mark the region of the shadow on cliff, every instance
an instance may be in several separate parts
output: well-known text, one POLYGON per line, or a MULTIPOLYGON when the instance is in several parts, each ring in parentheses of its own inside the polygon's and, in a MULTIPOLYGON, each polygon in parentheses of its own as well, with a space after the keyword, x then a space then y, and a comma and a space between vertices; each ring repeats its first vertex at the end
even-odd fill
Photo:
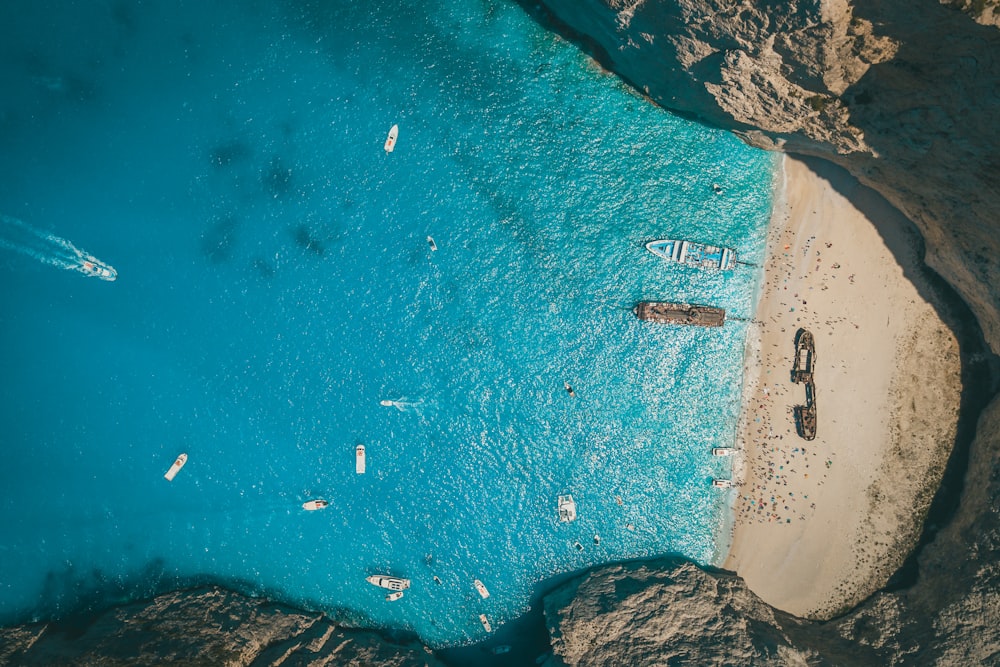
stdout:
POLYGON ((969 463, 969 454, 980 415, 997 393, 1000 379, 1000 358, 993 354, 986 342, 977 320, 969 307, 949 284, 923 262, 925 247, 924 240, 913 223, 878 193, 860 183, 844 169, 825 160, 811 157, 795 156, 848 200, 872 222, 888 248, 922 298, 930 304, 956 337, 960 349, 962 390, 956 437, 940 486, 933 499, 918 543, 901 567, 891 578, 884 590, 893 591, 907 588, 915 583, 919 576, 919 556, 925 546, 933 541, 939 530, 952 519, 960 504, 969 463))

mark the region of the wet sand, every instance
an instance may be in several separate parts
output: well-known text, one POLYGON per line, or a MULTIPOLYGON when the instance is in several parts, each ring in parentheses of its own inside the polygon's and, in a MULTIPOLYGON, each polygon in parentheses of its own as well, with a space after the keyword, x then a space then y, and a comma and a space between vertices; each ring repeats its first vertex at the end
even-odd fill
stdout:
POLYGON ((764 277, 756 317, 749 330, 744 373, 744 400, 736 446, 742 449, 734 469, 734 526, 730 553, 723 566, 738 573, 758 596, 779 609, 810 618, 827 618, 857 603, 884 585, 912 548, 954 442, 961 390, 960 360, 957 340, 938 314, 918 256, 919 238, 911 224, 880 197, 835 168, 820 169, 822 176, 797 158, 784 157, 784 171, 769 232, 764 277), (815 380, 818 423, 816 439, 807 442, 797 434, 791 407, 805 402, 804 386, 790 382, 795 334, 801 327, 813 332, 816 348, 815 380))

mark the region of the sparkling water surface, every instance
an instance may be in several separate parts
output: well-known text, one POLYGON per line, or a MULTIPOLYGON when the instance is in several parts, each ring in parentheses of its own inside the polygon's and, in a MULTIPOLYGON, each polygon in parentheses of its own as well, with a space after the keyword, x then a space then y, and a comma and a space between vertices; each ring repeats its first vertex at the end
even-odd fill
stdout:
POLYGON ((712 476, 728 476, 730 461, 712 459, 712 446, 732 446, 739 406, 743 342, 759 275, 751 265, 723 274, 667 264, 642 249, 653 238, 685 238, 735 247, 745 262, 760 263, 769 212, 773 159, 727 134, 679 119, 650 104, 512 4, 501 2, 32 2, 16 0, 0 30, 0 213, 71 242, 118 269, 117 282, 103 282, 0 249, 3 465, 0 469, 0 617, 5 622, 65 614, 96 595, 132 597, 207 577, 366 625, 412 629, 434 646, 461 645, 487 637, 477 617, 486 612, 495 628, 525 612, 535 582, 604 562, 672 552, 709 565, 725 555, 729 495, 709 487, 712 476), (642 298, 725 306, 731 318, 721 330, 640 324, 629 309, 642 298), (396 603, 363 579, 376 572, 411 578, 413 587, 396 603), (577 500, 579 520, 559 524, 555 497, 568 492, 577 500), (191 458, 172 483, 162 476, 181 451, 191 458), (387 155, 382 144, 391 125, 400 125, 396 150, 387 155), (355 474, 354 448, 366 445, 367 473, 355 474), (312 497, 330 501, 322 512, 300 509, 312 497), (492 596, 482 601, 471 584, 483 580, 492 596))

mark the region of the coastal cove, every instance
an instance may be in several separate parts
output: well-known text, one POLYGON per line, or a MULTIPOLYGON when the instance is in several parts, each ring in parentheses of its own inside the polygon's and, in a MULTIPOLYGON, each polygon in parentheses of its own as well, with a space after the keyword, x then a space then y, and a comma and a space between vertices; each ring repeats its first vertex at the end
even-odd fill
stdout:
POLYGON ((731 477, 731 461, 711 454, 736 438, 743 350, 770 214, 774 157, 723 131, 677 119, 602 70, 570 44, 539 27, 515 5, 450 4, 425 10, 392 2, 358 7, 272 1, 244 10, 222 3, 70 11, 24 2, 4 38, 13 56, 2 63, 15 91, 0 107, 4 155, 0 210, 25 237, 51 243, 4 256, 5 431, 9 448, 2 507, 5 567, 19 574, 0 587, 3 622, 61 618, 178 586, 221 585, 327 614, 344 624, 412 632, 434 648, 475 644, 523 615, 539 582, 606 563, 671 554, 710 566, 727 552, 729 495, 711 482, 731 477), (647 252, 646 241, 683 237, 737 249, 743 263, 716 272, 675 264, 647 252), (660 326, 638 320, 632 308, 643 299, 714 304, 728 313, 722 328, 660 326), (76 244, 115 268, 117 280, 93 280, 49 259, 76 244), (412 581, 401 598, 368 584, 374 574, 412 581), (575 498, 577 520, 559 521, 558 497, 575 498), (477 30, 451 29, 471 19, 477 30))
MULTIPOLYGON (((64 380, 95 379, 94 396, 64 387, 54 403, 77 409, 45 418, 75 423, 71 462, 117 435, 102 419, 132 434, 106 462, 118 475, 156 478, 151 501, 171 504, 135 529, 113 495, 75 518, 99 534, 80 549, 49 531, 35 555, 55 552, 33 610, 18 609, 19 626, 0 628, 0 664, 49 664, 75 654, 82 664, 220 661, 478 666, 560 665, 653 664, 904 664, 914 656, 940 664, 985 664, 1000 653, 989 621, 1000 616, 996 590, 979 562, 1000 537, 1000 484, 991 473, 1000 457, 999 365, 968 305, 924 264, 924 239, 904 214, 842 169, 812 156, 751 153, 731 135, 695 125, 695 140, 649 101, 663 102, 664 87, 638 95, 540 33, 523 30, 522 17, 493 6, 487 17, 462 9, 417 28, 422 54, 470 16, 503 33, 510 49, 494 63, 465 34, 461 59, 444 59, 462 85, 440 87, 457 100, 448 133, 433 134, 431 105, 388 110, 383 99, 341 98, 342 106, 405 118, 392 156, 382 149, 389 123, 358 118, 254 113, 252 125, 233 115, 173 156, 184 168, 149 186, 116 172, 131 193, 86 200, 108 225, 75 220, 65 232, 93 251, 109 248, 120 278, 114 287, 12 263, 11 289, 45 298, 44 318, 11 295, 9 341, 30 347, 14 330, 56 321, 43 342, 66 346, 71 320, 87 322, 98 334, 73 339, 95 362, 55 354, 64 380), (626 306, 657 291, 735 305, 723 337, 708 347, 701 332, 674 335, 630 321, 626 306), (738 246, 755 270, 737 269, 735 280, 673 271, 643 255, 642 242, 665 234, 738 246), (553 144, 535 140, 524 155, 487 148, 481 137, 515 137, 526 122, 534 130, 595 133, 586 156, 607 165, 602 149, 626 136, 614 170, 589 179, 553 144), (334 581, 401 565, 418 585, 389 612, 334 581), (791 375, 802 330, 814 338, 809 390, 818 407, 816 438, 802 439, 793 412, 807 394, 791 375), (188 403, 158 378, 142 389, 161 401, 143 425, 123 417, 139 403, 103 381, 103 360, 116 381, 163 374, 193 396, 188 403), (684 160, 661 149, 674 142, 720 148, 692 184, 666 167, 684 160), (225 319, 218 329, 176 324, 123 304, 120 294, 162 297, 165 314, 225 319), (500 72, 520 72, 521 47, 542 63, 510 97, 478 86, 500 72), (300 504, 335 487, 377 508, 353 515, 336 504, 302 515, 300 504), (437 359, 456 346, 491 364, 438 379, 437 359), (171 214, 149 213, 148 244, 170 255, 166 273, 126 222, 164 202, 171 214), (515 116, 541 79, 560 103, 533 116, 515 116), (424 483, 427 506, 410 516, 406 501, 379 508, 379 494, 407 494, 424 483), (179 442, 194 455, 164 496, 162 475, 179 442), (316 139, 348 119, 364 126, 365 149, 343 131, 334 149, 316 139), (555 496, 572 490, 582 509, 578 523, 556 523, 555 496), (101 553, 100 530, 131 534, 115 559, 101 553), (366 312, 330 305, 349 292, 386 305, 366 312), (374 313, 381 354, 351 337, 374 313), (497 127, 466 122, 481 102, 462 97, 469 81, 497 127), (587 250, 566 269, 553 249, 579 238, 587 250), (268 569, 271 556, 312 569, 316 584, 298 581, 291 568, 268 569), (749 192, 748 230, 721 219, 749 192), (410 211, 429 173, 435 191, 467 184, 410 211), (602 113, 639 122, 578 127, 572 118, 602 113), (452 319, 472 301, 498 311, 495 319, 452 319), (533 315, 507 328, 499 309, 509 300, 533 315), (370 549, 369 562, 338 562, 323 551, 370 549), (136 536, 152 524, 180 536, 144 545, 136 536), (522 357, 512 331, 520 327, 543 342, 522 357), (367 444, 368 476, 354 474, 353 447, 367 444), (708 456, 706 444, 738 448, 724 465, 708 456), (387 204, 373 213, 362 202, 365 188, 374 188, 387 204), (732 476, 736 488, 705 493, 710 478, 732 476), (588 213, 627 220, 621 227, 588 224, 588 213), (650 369, 637 379, 617 368, 637 359, 650 369), (469 583, 484 576, 493 596, 481 601, 469 583), (541 179, 531 165, 536 155, 559 176, 541 179), (423 320, 417 340, 400 333, 412 316, 423 320), (259 477, 229 460, 256 455, 259 477), (670 216, 698 219, 691 229, 661 225, 670 216), (599 294, 598 316, 578 308, 588 294, 599 294), (572 328, 614 340, 611 353, 572 328), (453 165, 428 158, 442 145, 452 152, 453 165), (474 616, 489 612, 494 631, 486 637, 474 616), (118 359, 99 339, 127 340, 118 359), (457 450, 470 458, 468 466, 442 466, 457 450), (517 551, 524 540, 546 546, 533 556, 517 551), (152 453, 135 443, 153 433, 160 439, 152 453), (268 307, 290 324, 269 330, 268 307), (517 411, 534 402, 541 427, 517 411), (566 195, 573 214, 545 204, 566 195), (688 525, 684 509, 712 507, 688 525), (377 262, 351 264, 377 245, 377 262), (359 404, 339 417, 333 404, 352 400, 359 404), (459 594, 437 595, 431 576, 459 594), (657 504, 663 515, 648 519, 643 503, 657 504), (547 365, 561 348, 578 356, 547 365), (185 294, 185 307, 170 309, 174 292, 185 294), (515 499, 489 500, 494 485, 515 499), (655 474, 644 480, 635 462, 651 465, 655 474), (700 430, 687 420, 710 420, 717 428, 700 430), (717 368, 725 368, 717 385, 703 379, 717 368), (549 470, 536 489, 531 468, 549 470), (598 111, 580 99, 612 100, 598 111), (697 415, 686 401, 716 406, 697 415), (494 165, 519 165, 497 179, 494 165), (639 257, 637 270, 611 268, 639 257), (477 225, 448 225, 471 214, 477 225), (221 344, 185 345, 191 336, 221 344), (541 275, 540 287, 515 276, 541 275), (275 551, 272 534, 291 545, 275 551), (495 463, 497 476, 475 475, 495 463), (603 209, 608 190, 621 196, 603 209), (606 489, 600 475, 618 475, 606 489)), ((258 66, 222 98, 247 112, 283 67, 297 72, 296 84, 326 70, 301 54, 331 16, 277 13, 271 25, 287 21, 258 66)), ((43 183, 45 155, 11 172, 12 192, 49 201, 12 211, 50 229, 69 217, 70 202, 43 183)), ((34 62, 34 105, 64 120, 83 88, 102 102, 78 107, 87 130, 120 84, 95 70, 87 87, 67 76, 75 92, 55 104, 34 62)), ((119 52, 151 25, 140 14, 117 13, 119 52)), ((210 62, 196 27, 173 33, 187 56, 210 62)), ((122 127, 109 145, 144 144, 151 122, 122 127)), ((97 466, 83 466, 83 488, 106 478, 97 466)), ((526 6, 545 29, 570 29, 526 6)), ((21 412, 44 403, 29 387, 21 412)), ((69 138, 59 151, 78 156, 84 147, 69 138)), ((321 97, 305 95, 297 108, 322 107, 321 97)), ((38 446, 58 450, 47 430, 38 446)), ((69 167, 53 180, 73 184, 69 167)))
MULTIPOLYGON (((476 646, 437 653, 438 657, 444 664, 455 665, 493 664, 497 665, 512 664, 523 664, 525 658, 545 653, 548 649, 545 643, 549 636, 548 629, 559 628, 558 633, 559 640, 555 645, 557 655, 568 664, 576 664, 574 657, 582 647, 591 652, 592 659, 600 660, 601 654, 610 660, 614 652, 628 651, 630 655, 641 657, 648 648, 626 647, 618 643, 602 646, 598 639, 598 644, 587 644, 588 640, 583 639, 574 625, 569 624, 569 617, 563 620, 560 610, 564 613, 569 609, 563 590, 574 591, 573 598, 584 602, 591 593, 584 593, 595 582, 600 582, 602 577, 615 576, 620 571, 633 572, 632 577, 638 577, 645 571, 663 567, 672 568, 669 575, 660 574, 650 580, 648 585, 653 586, 665 576, 670 576, 680 586, 685 576, 685 565, 673 565, 668 559, 651 559, 645 563, 632 561, 615 565, 601 566, 576 574, 568 574, 555 581, 543 583, 539 587, 533 600, 534 609, 519 620, 513 621, 510 628, 506 633, 476 646), (512 653, 494 657, 490 652, 502 638, 503 642, 512 645, 512 653), (543 619, 541 614, 544 605, 546 615, 543 619), (511 635, 510 630, 515 630, 515 634, 511 635), (612 651, 612 653, 602 653, 602 651, 612 651)), ((792 245, 809 240, 813 233, 801 236, 788 235, 789 221, 797 220, 801 223, 803 217, 815 216, 820 220, 829 215, 836 215, 838 219, 842 219, 853 209, 860 213, 861 209, 866 213, 858 217, 857 227, 850 228, 852 234, 874 234, 897 239, 888 245, 892 249, 890 254, 881 265, 874 263, 865 267, 891 265, 898 261, 901 265, 912 266, 908 263, 919 246, 919 239, 911 232, 907 232, 908 223, 892 216, 891 210, 874 206, 870 200, 866 205, 864 197, 871 197, 853 187, 849 180, 845 181, 842 175, 823 171, 822 164, 812 163, 806 164, 791 158, 785 158, 784 163, 784 177, 777 180, 780 189, 777 194, 784 194, 785 200, 779 197, 770 231, 772 240, 769 247, 773 256, 776 242, 778 250, 784 251, 784 244, 792 245), (844 193, 853 193, 853 197, 843 200, 844 193), (878 225, 871 222, 868 218, 879 219, 878 225), (825 177, 818 176, 817 172, 824 173, 825 177), (781 206, 786 200, 788 205, 781 206)), ((847 651, 839 655, 847 659, 863 659, 865 655, 874 660, 874 655, 866 653, 867 649, 846 645, 835 647, 827 640, 821 638, 821 632, 815 636, 808 634, 819 630, 806 630, 804 635, 802 628, 795 630, 789 625, 781 632, 803 640, 795 649, 809 652, 810 641, 828 655, 836 655, 835 651, 847 651)), ((46 641, 59 641, 59 637, 64 636, 67 625, 56 623, 47 632, 45 623, 13 634, 11 630, 4 631, 7 644, 13 651, 25 637, 31 638, 37 656, 43 656, 47 645, 46 641), (35 640, 40 635, 42 640, 35 640)), ((89 602, 95 606, 89 611, 75 616, 68 621, 77 629, 72 631, 77 646, 86 651, 88 634, 97 630, 86 630, 92 627, 93 620, 88 621, 87 617, 94 619, 107 602, 104 598, 95 598, 89 602)), ((754 382, 752 371, 747 386, 750 401, 745 408, 747 416, 754 414, 752 407, 755 401, 759 403, 769 399, 761 397, 763 383, 754 382)), ((828 342, 825 347, 822 338, 817 343, 817 356, 820 360, 817 365, 817 381, 822 383, 824 363, 828 363, 832 358, 828 342)), ((774 373, 781 372, 786 376, 789 365, 788 357, 792 348, 788 343, 788 336, 780 336, 781 342, 785 343, 785 348, 782 352, 783 359, 776 363, 774 373)), ((385 636, 386 646, 397 655, 400 642, 410 642, 417 638, 411 636, 407 639, 405 635, 390 634, 385 636)), ((201 637, 206 646, 213 647, 217 650, 226 643, 224 637, 201 637)), ((293 643, 305 646, 312 646, 317 660, 323 655, 323 643, 297 641, 293 643)), ((779 548, 787 549, 788 541, 782 542, 781 538, 765 534, 765 539, 771 539, 770 548, 773 550, 779 548)), ((857 266, 852 269, 855 281, 845 280, 846 286, 855 287, 864 287, 865 283, 861 282, 857 266)), ((756 461, 747 460, 748 476, 754 474, 753 466, 766 466, 768 459, 763 458, 756 461)), ((249 592, 255 589, 250 582, 229 582, 230 586, 249 592)), ((732 645, 725 646, 729 656, 738 655, 735 648, 744 637, 732 639, 732 645)), ((657 649, 651 654, 662 660, 669 650, 669 641, 665 646, 657 649)), ((272 645, 262 645, 261 651, 267 651, 269 646, 279 646, 288 642, 288 637, 280 640, 272 637, 272 645)), ((578 610, 573 617, 573 622, 578 625, 586 623, 587 614, 581 615, 578 610)), ((685 604, 690 604, 691 600, 678 599, 673 602, 679 614, 685 604)), ((753 651, 764 651, 758 655, 767 655, 767 649, 762 644, 755 647, 751 642, 750 655, 754 655, 753 651)), ((740 533, 741 528, 737 526, 737 545, 733 552, 738 553, 740 539, 751 533, 745 530, 742 537, 740 533)), ((820 252, 832 251, 842 239, 834 238, 828 241, 834 245, 827 250, 824 243, 820 252)), ((758 320, 766 312, 767 304, 763 298, 758 308, 758 320)), ((963 354, 973 353, 981 357, 984 351, 963 347, 963 354)), ((776 273, 766 274, 765 279, 773 282, 776 276, 782 276, 786 274, 780 270, 776 273)), ((986 380, 985 385, 978 390, 989 393, 993 380, 986 380)), ((712 605, 719 608, 727 607, 735 603, 718 601, 712 605)), ((956 323, 963 328, 975 327, 974 322, 967 321, 956 323)), ((764 530, 782 528, 778 523, 767 523, 764 530)), ((779 391, 772 382, 770 393, 773 401, 779 391)), ((182 613, 200 614, 205 612, 194 611, 200 608, 196 605, 182 613)), ((826 387, 824 392, 822 384, 820 397, 827 397, 833 387, 826 387)), ((835 263, 845 267, 842 258, 829 259, 831 266, 835 263)), ((748 364, 754 360, 753 345, 747 345, 751 353, 747 358, 748 364)), ((834 479, 825 483, 832 485, 840 484, 843 490, 843 481, 834 479)), ((705 650, 710 652, 713 642, 705 641, 705 650)), ((877 239, 864 237, 873 245, 878 246, 877 239)), ((195 591, 194 595, 196 600, 201 600, 205 597, 195 591)), ((788 419, 787 415, 783 409, 780 413, 780 419, 788 419)), ((836 468, 827 469, 821 464, 818 471, 832 471, 836 468)), ((271 594, 267 591, 258 591, 258 594, 266 597, 271 594)), ((342 636, 336 633, 328 635, 332 640, 342 636)), ((852 316, 860 317, 861 313, 852 310, 852 316)), ((822 415, 820 421, 821 435, 824 422, 822 415)), ((851 533, 845 529, 842 533, 849 538, 851 533)), ((812 256, 809 263, 810 268, 815 267, 812 256)), ((122 636, 123 641, 127 641, 128 630, 122 636)), ((415 662, 402 664, 421 664, 418 656, 415 662)), ((831 402, 829 398, 820 405, 825 406, 831 402)), ((843 454, 838 463, 845 465, 843 454)), ((905 281, 901 281, 899 287, 905 289, 905 281)), ((160 584, 169 586, 169 582, 160 580, 160 584)), ((26 647, 24 655, 32 655, 26 647)), ((801 485, 802 479, 792 482, 801 485)), ((684 598, 692 595, 689 589, 684 598)), ((812 304, 816 308, 820 303, 816 301, 812 304)), ((148 580, 156 580, 156 576, 150 576, 148 580)), ((726 625, 740 625, 734 621, 726 625)), ((834 581, 831 576, 823 581, 834 581)), ((780 612, 773 612, 781 619, 780 612)), ((784 252, 778 252, 778 256, 784 256, 784 252)), ((909 269, 905 275, 913 275, 909 269)), ((779 622, 791 623, 790 619, 779 622)), ((315 633, 319 630, 310 630, 309 633, 315 633)), ((815 269, 813 273, 824 273, 815 269)), ((853 274, 844 273, 845 278, 853 274)), ((681 586, 679 592, 687 590, 681 586)), ((813 497, 818 500, 822 501, 822 497, 813 497)), ((860 611, 854 613, 863 613, 863 606, 860 611)), ((851 621, 842 619, 841 623, 851 621)), ((781 278, 782 287, 785 279, 781 278)), ((967 419, 971 415, 963 415, 967 419)), ((305 648, 297 650, 305 652, 305 648)), ((725 577, 720 572, 719 577, 725 577)), ((850 620, 850 615, 844 618, 850 620)), ((828 275, 827 280, 833 279, 828 275)))

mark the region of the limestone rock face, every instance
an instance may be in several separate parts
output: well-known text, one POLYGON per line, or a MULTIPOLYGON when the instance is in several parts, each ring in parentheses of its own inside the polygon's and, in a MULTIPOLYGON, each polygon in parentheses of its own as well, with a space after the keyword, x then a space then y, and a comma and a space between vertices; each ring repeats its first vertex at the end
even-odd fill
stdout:
POLYGON ((927 262, 961 293, 975 312, 994 352, 1000 352, 1000 279, 1000 243, 994 229, 1000 216, 1000 124, 995 121, 1000 102, 1000 33, 995 0, 787 0, 759 2, 723 0, 543 0, 550 12, 586 42, 602 62, 662 106, 737 132, 756 145, 827 158, 851 171, 861 182, 875 189, 918 225, 927 242, 927 262))
POLYGON ((384 665, 396 667, 437 666, 441 664, 417 642, 393 643, 375 633, 339 628, 323 615, 298 611, 217 588, 169 593, 148 601, 121 606, 77 623, 25 625, 0 629, 0 664, 28 666, 75 665, 127 666, 168 664, 194 666, 294 665, 298 666, 343 665, 384 665))

